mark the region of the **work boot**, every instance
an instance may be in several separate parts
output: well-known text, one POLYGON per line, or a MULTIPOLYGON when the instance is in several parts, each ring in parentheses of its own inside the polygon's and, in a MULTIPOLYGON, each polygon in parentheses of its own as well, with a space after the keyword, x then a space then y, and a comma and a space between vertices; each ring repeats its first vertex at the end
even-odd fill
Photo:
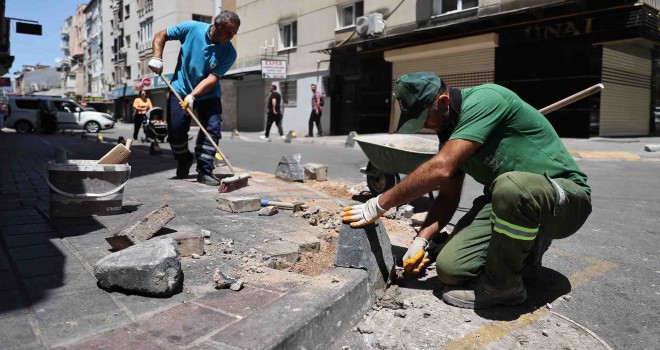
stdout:
POLYGON ((221 182, 221 180, 213 174, 209 174, 199 173, 197 177, 197 182, 207 185, 212 186, 219 186, 221 182))
POLYGON ((524 261, 524 265, 522 275, 525 280, 535 279, 539 276, 542 269, 542 259, 544 254, 548 249, 553 241, 539 236, 536 239, 529 254, 524 261))
POLYGON ((177 178, 181 179, 185 179, 188 177, 189 171, 191 167, 193 162, 192 158, 190 158, 186 160, 179 160, 178 163, 176 173, 177 178))
POLYGON ((447 286, 443 292, 442 298, 447 304, 463 308, 476 309, 480 309, 487 308, 498 305, 515 305, 523 303, 527 298, 527 293, 521 279, 517 286, 508 290, 497 290, 487 282, 484 274, 482 273, 474 280, 463 286, 447 286))

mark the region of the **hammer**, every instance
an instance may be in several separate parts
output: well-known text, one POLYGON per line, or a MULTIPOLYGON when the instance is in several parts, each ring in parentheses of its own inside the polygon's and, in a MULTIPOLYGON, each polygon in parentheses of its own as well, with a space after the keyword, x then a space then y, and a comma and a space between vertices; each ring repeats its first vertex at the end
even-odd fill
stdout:
POLYGON ((303 211, 304 202, 296 202, 290 203, 286 202, 272 201, 264 199, 261 200, 261 205, 262 207, 271 206, 275 206, 279 208, 293 210, 293 212, 303 211))

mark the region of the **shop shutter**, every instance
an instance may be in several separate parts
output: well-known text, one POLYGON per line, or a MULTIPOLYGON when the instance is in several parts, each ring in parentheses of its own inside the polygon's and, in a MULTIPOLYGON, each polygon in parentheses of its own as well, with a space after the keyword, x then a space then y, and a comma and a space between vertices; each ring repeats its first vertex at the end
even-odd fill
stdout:
POLYGON ((650 50, 639 46, 627 45, 603 46, 602 81, 605 87, 601 95, 600 121, 599 136, 647 135, 649 131, 652 63, 650 50))
POLYGON ((494 82, 495 47, 471 51, 428 58, 401 61, 393 63, 393 81, 404 74, 420 71, 428 71, 433 72, 442 77, 449 86, 461 88, 494 82))

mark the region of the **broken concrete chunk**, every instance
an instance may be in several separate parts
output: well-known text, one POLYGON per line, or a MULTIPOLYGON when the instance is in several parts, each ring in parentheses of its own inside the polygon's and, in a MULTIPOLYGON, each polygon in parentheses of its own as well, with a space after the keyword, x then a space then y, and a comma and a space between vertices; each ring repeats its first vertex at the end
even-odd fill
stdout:
POLYGON ((121 226, 117 228, 112 236, 104 238, 115 250, 120 250, 149 239, 175 217, 174 211, 165 203, 161 203, 154 205, 144 205, 139 209, 131 214, 128 220, 121 226))
POLYGON ((339 233, 336 249, 335 266, 342 267, 363 269, 367 270, 369 278, 369 283, 373 285, 375 289, 380 289, 385 288, 386 284, 395 276, 395 266, 391 243, 383 225, 380 220, 375 223, 359 228, 352 228, 347 224, 343 224, 339 233))
POLYGON ((137 244, 121 251, 110 254, 97 262, 94 267, 94 274, 98 281, 100 286, 104 288, 120 288, 128 291, 157 296, 172 296, 179 287, 183 279, 177 242, 170 238, 151 240, 137 244))
POLYGON ((213 279, 214 285, 216 289, 223 289, 228 288, 239 280, 236 278, 231 277, 222 272, 221 272, 219 268, 216 268, 213 275, 213 279))
POLYGON ((412 217, 414 213, 414 207, 410 205, 403 205, 398 208, 396 214, 395 218, 398 220, 408 219, 412 218, 412 217))
POLYGON ((202 233, 192 228, 186 228, 184 229, 178 229, 177 232, 172 233, 161 236, 158 237, 163 238, 170 238, 174 239, 177 243, 179 247, 179 253, 181 257, 188 257, 193 254, 204 255, 204 241, 202 233))
POLYGON ((194 254, 191 254, 191 258, 196 259, 200 259, 201 257, 201 255, 196 253, 192 253, 194 254))
POLYGON ((412 224, 415 225, 419 226, 423 225, 423 224, 426 219, 428 212, 419 212, 421 213, 416 213, 412 215, 411 220, 412 224))
POLYGON ((279 162, 275 171, 275 176, 278 178, 289 181, 297 181, 302 182, 304 177, 303 170, 301 164, 300 165, 301 155, 299 154, 292 155, 287 155, 283 156, 279 162))
POLYGON ((239 278, 239 280, 234 283, 233 282, 230 286, 230 289, 233 291, 240 291, 243 287, 243 283, 239 278))
POLYGON ((267 206, 262 208, 258 211, 258 215, 261 216, 271 216, 277 214, 279 211, 277 207, 275 206, 267 206))
POLYGON ((328 165, 324 164, 312 163, 308 163, 303 166, 304 170, 304 178, 307 180, 326 181, 327 177, 328 165))
POLYGON ((242 197, 227 195, 218 195, 217 200, 217 209, 229 212, 236 213, 258 211, 261 207, 260 203, 260 199, 256 198, 248 197, 242 197))
POLYGON ((660 144, 647 144, 646 146, 645 144, 644 150, 648 152, 659 152, 660 150, 660 144))

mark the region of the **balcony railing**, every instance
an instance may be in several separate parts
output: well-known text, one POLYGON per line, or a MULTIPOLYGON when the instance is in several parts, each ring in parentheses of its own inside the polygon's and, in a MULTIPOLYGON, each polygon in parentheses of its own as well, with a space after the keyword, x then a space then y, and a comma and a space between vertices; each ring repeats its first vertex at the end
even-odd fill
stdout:
POLYGON ((153 43, 152 41, 147 41, 138 44, 138 50, 141 54, 144 51, 152 49, 153 43))
POLYGON ((153 2, 151 1, 146 1, 143 7, 141 8, 137 11, 139 19, 140 18, 141 18, 153 11, 153 2))
POLYGON ((68 36, 70 33, 70 27, 66 26, 68 27, 63 27, 60 29, 60 33, 63 35, 68 36))

